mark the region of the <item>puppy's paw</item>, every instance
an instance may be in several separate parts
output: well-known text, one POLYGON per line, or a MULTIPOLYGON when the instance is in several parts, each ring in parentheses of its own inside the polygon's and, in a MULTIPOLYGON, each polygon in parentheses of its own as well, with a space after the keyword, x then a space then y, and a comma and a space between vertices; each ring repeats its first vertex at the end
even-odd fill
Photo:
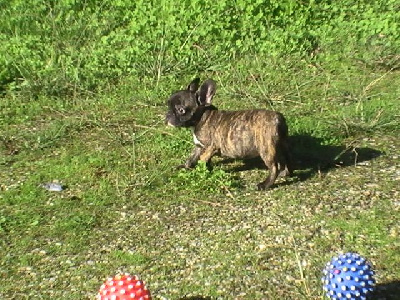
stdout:
POLYGON ((257 189, 257 190, 261 191, 266 189, 266 184, 263 182, 259 183, 258 183, 256 187, 257 189))
POLYGON ((292 177, 292 176, 291 172, 287 169, 285 169, 279 173, 278 177, 292 177))
POLYGON ((175 169, 179 170, 184 169, 189 170, 194 168, 191 166, 186 165, 188 164, 181 164, 175 167, 177 168, 175 169))
POLYGON ((185 164, 181 164, 177 166, 174 168, 178 170, 183 169, 187 169, 185 164))
POLYGON ((273 186, 273 183, 264 181, 258 184, 257 185, 257 190, 261 191, 266 190, 272 187, 270 186, 273 186))

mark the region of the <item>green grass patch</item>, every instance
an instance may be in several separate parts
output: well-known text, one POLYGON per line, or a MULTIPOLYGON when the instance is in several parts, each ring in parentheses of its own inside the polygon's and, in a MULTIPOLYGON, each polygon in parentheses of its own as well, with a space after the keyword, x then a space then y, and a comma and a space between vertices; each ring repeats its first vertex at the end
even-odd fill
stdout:
POLYGON ((399 104, 398 11, 396 1, 327 3, 316 0, 306 4, 295 1, 260 3, 197 2, 172 5, 121 1, 94 3, 12 1, 1 5, 0 38, 1 93, 0 110, 0 299, 93 299, 105 278, 120 272, 136 274, 146 281, 155 299, 322 299, 321 272, 326 262, 339 252, 356 251, 373 262, 378 284, 377 298, 395 299, 399 292, 400 267, 399 158, 399 104), (214 157, 209 168, 203 163, 192 170, 177 170, 193 149, 191 130, 170 128, 165 125, 166 101, 171 93, 185 87, 196 76, 215 79, 218 86, 214 104, 221 109, 242 109, 263 108, 281 111, 287 119, 295 167, 295 178, 278 180, 275 188, 264 192, 256 191, 255 185, 265 178, 267 171, 259 161, 228 160, 214 157), (60 183, 64 189, 58 193, 43 189, 43 183, 60 183))
POLYGON ((395 282, 400 275, 396 270, 399 264, 397 236, 398 232, 397 152, 397 73, 376 70, 367 74, 363 65, 337 75, 328 70, 317 72, 305 62, 289 61, 290 75, 281 73, 282 63, 260 65, 259 69, 250 61, 242 60, 239 69, 249 65, 252 73, 258 72, 260 79, 245 76, 244 71, 217 75, 219 87, 214 103, 225 109, 261 107, 283 111, 288 121, 296 169, 293 180, 279 180, 275 188, 266 192, 257 192, 254 185, 266 177, 266 171, 257 161, 248 163, 213 158, 211 170, 202 163, 192 171, 175 169, 188 156, 193 146, 190 130, 169 128, 164 125, 165 101, 169 93, 186 85, 169 79, 161 80, 155 91, 150 83, 142 86, 143 91, 136 95, 124 86, 97 98, 56 99, 57 106, 38 105, 42 100, 26 101, 25 111, 16 110, 20 102, 6 102, 10 112, 2 122, 0 224, 2 268, 8 274, 1 288, 2 297, 33 296, 29 283, 41 282, 40 295, 44 298, 52 297, 73 299, 92 298, 105 278, 119 272, 138 274, 147 281, 155 297, 178 298, 183 295, 211 297, 257 299, 268 297, 284 299, 318 299, 322 294, 319 278, 325 262, 338 252, 355 251, 368 257, 374 264, 379 284, 395 282), (59 193, 46 191, 40 184, 59 181, 66 189, 59 193))

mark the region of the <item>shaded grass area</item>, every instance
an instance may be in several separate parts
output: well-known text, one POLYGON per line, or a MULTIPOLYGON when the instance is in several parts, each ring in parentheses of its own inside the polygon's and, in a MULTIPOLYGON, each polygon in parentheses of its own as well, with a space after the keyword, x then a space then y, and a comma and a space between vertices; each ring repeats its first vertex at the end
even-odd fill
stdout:
POLYGON ((399 153, 398 128, 399 74, 356 64, 346 64, 314 66, 302 61, 260 63, 256 60, 240 62, 238 69, 206 73, 201 77, 215 77, 219 86, 214 104, 223 109, 263 107, 282 111, 288 119, 296 168, 295 179, 279 180, 275 188, 266 192, 256 192, 254 186, 266 174, 256 161, 246 163, 215 158, 211 171, 201 166, 190 172, 174 170, 188 154, 192 146, 190 131, 168 129, 164 124, 165 102, 170 93, 191 81, 192 73, 185 78, 167 78, 156 84, 149 81, 139 85, 129 82, 95 98, 50 98, 25 99, 8 97, 1 103, 4 116, 1 122, 0 158, 0 272, 2 279, 0 298, 92 299, 104 279, 119 272, 138 274, 145 280, 156 299, 322 299, 321 271, 327 261, 338 252, 357 251, 373 262, 379 284, 377 294, 392 299, 398 294, 400 273, 399 214, 399 153), (60 193, 45 191, 39 184, 52 181, 61 182, 66 188, 60 193))

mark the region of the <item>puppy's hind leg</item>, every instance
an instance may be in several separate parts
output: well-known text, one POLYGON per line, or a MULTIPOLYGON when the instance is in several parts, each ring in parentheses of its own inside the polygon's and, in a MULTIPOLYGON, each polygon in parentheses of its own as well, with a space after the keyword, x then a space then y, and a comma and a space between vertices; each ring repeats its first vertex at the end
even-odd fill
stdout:
POLYGON ((269 171, 269 174, 267 178, 262 182, 257 185, 257 189, 260 190, 264 190, 270 188, 274 183, 279 173, 279 165, 276 158, 276 152, 274 151, 270 151, 274 153, 266 153, 264 152, 261 156, 262 159, 267 167, 269 171))
POLYGON ((286 139, 284 140, 280 140, 279 142, 279 146, 277 151, 277 155, 279 159, 278 167, 279 177, 292 177, 293 175, 292 160, 291 154, 289 150, 289 146, 287 141, 286 139))
POLYGON ((292 177, 293 175, 293 160, 289 145, 287 140, 283 141, 281 143, 280 151, 281 150, 283 155, 284 169, 284 175, 287 176, 292 177))

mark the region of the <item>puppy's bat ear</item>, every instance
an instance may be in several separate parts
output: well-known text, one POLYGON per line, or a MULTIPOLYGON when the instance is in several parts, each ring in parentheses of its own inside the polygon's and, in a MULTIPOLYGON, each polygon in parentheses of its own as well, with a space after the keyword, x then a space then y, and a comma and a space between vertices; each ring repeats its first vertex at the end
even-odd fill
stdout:
POLYGON ((216 92, 216 83, 214 80, 208 79, 202 85, 198 93, 199 102, 204 105, 210 105, 213 98, 216 92))
POLYGON ((198 90, 200 81, 200 78, 195 78, 188 86, 188 88, 187 88, 190 92, 194 93, 198 90))

